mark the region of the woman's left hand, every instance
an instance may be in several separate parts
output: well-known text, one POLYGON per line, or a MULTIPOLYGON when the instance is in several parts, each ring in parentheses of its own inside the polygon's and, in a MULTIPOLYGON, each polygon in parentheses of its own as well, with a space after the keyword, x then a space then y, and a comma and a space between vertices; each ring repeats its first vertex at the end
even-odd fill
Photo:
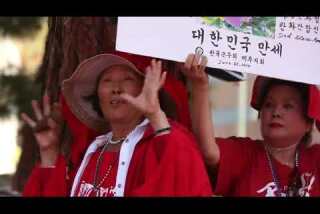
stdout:
POLYGON ((146 74, 142 91, 136 98, 128 94, 121 94, 120 96, 124 99, 129 103, 142 112, 149 119, 153 117, 161 111, 158 94, 160 88, 164 85, 166 77, 166 72, 161 73, 162 69, 162 65, 161 61, 157 61, 153 59, 151 62, 151 65, 146 68, 146 74))

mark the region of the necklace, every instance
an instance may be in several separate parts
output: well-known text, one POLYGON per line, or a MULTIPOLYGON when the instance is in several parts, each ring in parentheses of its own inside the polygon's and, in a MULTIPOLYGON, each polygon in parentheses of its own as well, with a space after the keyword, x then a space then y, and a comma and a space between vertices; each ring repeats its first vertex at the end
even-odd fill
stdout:
POLYGON ((125 140, 125 137, 122 138, 118 140, 113 141, 111 136, 108 142, 113 145, 117 144, 125 140))
MULTIPOLYGON (((114 160, 113 163, 109 164, 109 165, 106 172, 104 176, 99 183, 100 184, 97 184, 98 176, 98 171, 99 173, 101 163, 103 159, 103 156, 102 156, 106 149, 108 145, 108 144, 112 144, 111 141, 111 137, 109 140, 105 142, 105 144, 102 149, 97 160, 97 163, 94 176, 93 187, 95 191, 98 191, 100 187, 103 183, 105 180, 109 175, 111 171, 113 166, 115 163, 117 159, 114 160)), ((116 142, 117 143, 121 142, 125 139, 121 139, 116 142)))
POLYGON ((295 161, 294 172, 293 170, 294 175, 288 185, 287 191, 286 192, 282 192, 280 188, 280 182, 279 177, 276 171, 274 164, 272 160, 271 155, 266 146, 265 145, 265 149, 268 161, 269 167, 271 171, 272 177, 277 189, 277 191, 276 193, 278 197, 282 197, 283 196, 288 197, 299 196, 298 193, 301 183, 300 177, 298 172, 299 164, 299 145, 297 148, 295 154, 295 161))

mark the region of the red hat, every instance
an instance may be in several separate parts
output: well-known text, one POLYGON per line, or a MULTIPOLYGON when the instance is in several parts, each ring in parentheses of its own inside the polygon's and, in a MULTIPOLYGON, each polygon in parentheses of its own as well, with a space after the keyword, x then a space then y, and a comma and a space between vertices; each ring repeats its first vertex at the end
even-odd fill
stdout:
MULTIPOLYGON (((110 54, 103 54, 97 55, 83 61, 77 68, 70 78, 64 81, 62 85, 62 91, 66 101, 72 112, 76 115, 78 119, 90 128, 99 132, 104 132, 110 128, 106 120, 100 116, 98 114, 92 107, 91 103, 83 98, 93 94, 96 89, 96 85, 98 78, 103 71, 112 66, 117 65, 124 65, 129 67, 134 71, 143 76, 144 76, 147 66, 150 65, 152 58, 128 53, 115 51, 110 54)), ((178 82, 172 79, 171 75, 167 75, 168 78, 164 86, 164 91, 168 93, 173 100, 177 108, 177 120, 189 128, 190 124, 190 120, 186 119, 187 114, 189 117, 187 93, 186 89, 178 82), (171 87, 167 87, 169 83, 171 87)))
MULTIPOLYGON (((308 86, 309 96, 309 100, 307 113, 310 118, 314 119, 318 130, 320 131, 320 92, 316 85, 306 84, 308 86)), ((254 84, 252 93, 251 106, 255 109, 259 111, 261 106, 260 101, 262 93, 262 89, 266 87, 267 85, 273 78, 264 77, 262 76, 258 76, 255 81, 254 84)))

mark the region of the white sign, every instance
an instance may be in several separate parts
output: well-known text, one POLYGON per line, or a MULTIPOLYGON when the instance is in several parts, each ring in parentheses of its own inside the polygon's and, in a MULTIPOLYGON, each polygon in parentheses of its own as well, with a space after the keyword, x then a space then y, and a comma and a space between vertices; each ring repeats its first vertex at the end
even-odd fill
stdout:
POLYGON ((117 34, 116 49, 121 51, 170 60, 183 62, 188 54, 197 50, 203 52, 208 58, 208 66, 223 69, 243 72, 284 79, 320 85, 320 46, 319 17, 119 17, 118 21, 117 34))

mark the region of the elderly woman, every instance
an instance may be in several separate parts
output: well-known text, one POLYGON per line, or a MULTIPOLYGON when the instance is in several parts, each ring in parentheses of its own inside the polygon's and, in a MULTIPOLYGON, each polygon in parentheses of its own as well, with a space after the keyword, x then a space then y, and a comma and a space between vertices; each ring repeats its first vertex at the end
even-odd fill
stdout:
POLYGON ((320 93, 316 86, 264 77, 258 77, 254 83, 253 96, 251 103, 252 107, 259 111, 260 124, 263 141, 246 138, 232 137, 227 139, 215 138, 213 126, 210 114, 208 95, 208 78, 204 70, 207 60, 205 56, 188 55, 185 72, 184 73, 189 79, 192 85, 192 94, 193 98, 191 106, 192 114, 197 116, 192 118, 195 135, 197 136, 210 176, 215 184, 214 189, 215 194, 226 196, 277 196, 281 197, 296 196, 320 196, 320 145, 311 144, 311 133, 315 120, 319 129, 320 113, 320 93))
MULTIPOLYGON (((66 193, 75 196, 93 197, 98 196, 205 196, 212 195, 210 184, 201 155, 193 138, 186 128, 171 119, 167 119, 166 113, 174 117, 174 111, 167 109, 165 104, 171 101, 161 88, 165 82, 167 73, 162 71, 161 62, 149 58, 120 52, 112 54, 103 54, 95 56, 81 63, 71 77, 63 83, 63 93, 67 103, 71 110, 81 122, 99 133, 106 133, 95 138, 85 153, 80 166, 70 186, 60 179, 63 184, 53 183, 49 184, 44 181, 45 188, 37 193, 41 195, 52 195, 45 189, 67 188, 66 193), (160 102, 158 94, 160 89, 160 102)), ((55 168, 58 158, 58 141, 59 127, 56 121, 49 117, 47 129, 34 133, 40 147, 41 167, 45 168, 50 171, 50 167, 55 168)), ((45 95, 43 113, 34 101, 33 106, 38 122, 50 114, 49 100, 45 95)), ((36 127, 37 123, 24 113, 22 118, 32 127, 36 127)), ((32 192, 33 185, 29 184, 26 188, 32 192)), ((42 173, 42 181, 47 179, 42 173)), ((25 195, 38 195, 26 193, 25 195)))

